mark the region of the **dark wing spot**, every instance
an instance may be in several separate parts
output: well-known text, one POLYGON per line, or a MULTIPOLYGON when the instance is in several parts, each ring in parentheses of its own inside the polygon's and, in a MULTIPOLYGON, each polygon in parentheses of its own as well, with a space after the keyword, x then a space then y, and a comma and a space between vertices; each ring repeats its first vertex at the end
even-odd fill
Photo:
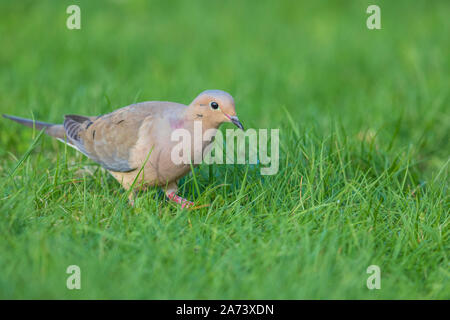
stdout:
POLYGON ((202 118, 204 116, 201 114, 197 114, 198 119, 199 118, 202 118))
POLYGON ((116 123, 119 124, 123 122, 125 120, 120 120, 120 121, 116 123))
POLYGON ((93 139, 95 139, 95 133, 96 133, 94 129, 93 134, 93 139))

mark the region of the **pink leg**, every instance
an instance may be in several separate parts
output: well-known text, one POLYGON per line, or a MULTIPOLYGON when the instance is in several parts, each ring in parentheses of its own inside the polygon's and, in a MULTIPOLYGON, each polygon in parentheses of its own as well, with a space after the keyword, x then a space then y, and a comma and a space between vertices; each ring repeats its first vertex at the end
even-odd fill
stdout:
POLYGON ((179 196, 173 191, 171 192, 167 192, 166 195, 169 199, 181 205, 182 208, 188 208, 194 205, 194 203, 183 198, 179 196))

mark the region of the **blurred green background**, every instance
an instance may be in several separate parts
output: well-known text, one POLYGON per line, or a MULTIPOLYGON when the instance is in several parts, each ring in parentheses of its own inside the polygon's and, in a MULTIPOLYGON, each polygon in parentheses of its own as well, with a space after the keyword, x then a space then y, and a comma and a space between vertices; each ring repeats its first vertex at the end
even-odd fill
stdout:
MULTIPOLYGON (((337 263, 326 245, 332 245, 338 230, 330 238, 323 238, 328 229, 315 223, 298 231, 305 236, 277 243, 277 237, 294 231, 285 229, 276 232, 266 225, 259 239, 265 239, 265 247, 251 236, 259 226, 254 220, 227 220, 241 238, 230 247, 223 247, 215 234, 228 226, 221 220, 190 238, 184 236, 188 214, 174 220, 160 211, 142 210, 139 217, 157 229, 144 239, 145 229, 134 235, 132 228, 122 231, 118 222, 115 235, 108 234, 101 217, 90 220, 88 211, 105 206, 101 199, 82 198, 103 190, 101 175, 91 189, 84 184, 79 188, 59 189, 67 198, 38 200, 44 193, 42 176, 48 174, 48 183, 57 180, 55 170, 63 159, 64 147, 46 137, 13 183, 9 177, 11 170, 29 147, 35 134, 30 130, 3 119, 0 123, 0 171, 3 187, 1 194, 1 232, 5 238, 0 246, 0 298, 378 298, 449 298, 448 282, 448 169, 450 120, 449 115, 449 1, 86 1, 25 1, 1 0, 0 5, 0 109, 3 113, 61 123, 64 114, 98 115, 135 102, 150 100, 166 100, 188 104, 204 89, 222 89, 234 95, 239 117, 246 128, 281 128, 282 163, 298 163, 303 139, 295 140, 295 136, 310 137, 318 155, 322 142, 338 128, 341 139, 356 147, 367 142, 373 153, 361 161, 371 162, 371 155, 384 154, 378 165, 389 167, 405 158, 405 166, 413 163, 411 189, 437 177, 436 198, 424 202, 439 212, 429 227, 434 234, 422 249, 431 256, 418 256, 427 271, 407 258, 411 253, 386 242, 396 235, 388 230, 362 259, 360 251, 344 251, 342 260, 337 263), (383 293, 369 292, 365 287, 365 268, 379 247, 388 262, 390 249, 396 251, 388 287, 383 293), (81 292, 65 290, 65 266, 76 260, 93 270, 81 292), (81 7, 81 30, 68 30, 66 7, 75 3, 81 7), (368 30, 366 9, 372 3, 381 7, 381 30, 368 30), (69 223, 62 216, 85 212, 87 229, 79 233, 74 219, 69 223), (208 244, 201 258, 191 258, 192 247, 202 246, 208 244), (359 276, 347 275, 356 264, 361 267, 359 276), (271 260, 275 263, 256 267, 252 262, 271 260), (328 239, 324 247, 313 247, 321 239, 328 239), (300 240, 308 243, 300 252, 297 244, 300 240), (127 241, 135 242, 136 248, 128 250, 127 241), (281 258, 276 254, 284 250, 289 254, 281 258), (69 205, 71 191, 77 199, 69 205), (103 243, 104 239, 113 239, 109 246, 103 243), (324 260, 314 260, 324 251, 324 260)), ((117 203, 112 203, 113 217, 135 218, 125 206, 116 213, 117 203)), ((112 199, 119 186, 109 178, 106 199, 112 199)), ((193 219, 203 225, 211 213, 190 214, 193 219)), ((69 162, 91 163, 70 150, 69 162)), ((362 218, 356 216, 349 224, 352 237, 362 218)), ((274 214, 283 210, 274 202, 263 205, 274 214)), ((257 214, 259 209, 249 204, 242 214, 257 214)), ((292 208, 300 201, 293 194, 285 206, 292 208)), ((268 181, 266 199, 275 198, 268 181)), ((350 155, 343 159, 349 167, 354 166, 350 155)), ((291 219, 273 225, 290 227, 291 219)), ((398 203, 415 202, 406 197, 398 203)), ((357 234, 363 238, 369 227, 357 234)))

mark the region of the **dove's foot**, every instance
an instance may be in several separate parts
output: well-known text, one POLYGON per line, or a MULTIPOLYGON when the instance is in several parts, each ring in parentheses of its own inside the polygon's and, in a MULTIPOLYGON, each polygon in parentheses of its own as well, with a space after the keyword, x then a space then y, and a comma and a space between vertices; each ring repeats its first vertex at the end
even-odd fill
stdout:
POLYGON ((188 208, 194 205, 194 203, 177 195, 174 190, 170 192, 166 192, 166 194, 167 198, 181 205, 182 208, 188 208))

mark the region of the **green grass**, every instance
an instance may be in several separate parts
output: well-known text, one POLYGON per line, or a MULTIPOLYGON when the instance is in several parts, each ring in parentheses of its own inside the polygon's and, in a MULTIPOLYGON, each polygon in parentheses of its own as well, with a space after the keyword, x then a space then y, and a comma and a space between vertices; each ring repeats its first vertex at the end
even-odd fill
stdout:
POLYGON ((246 128, 280 128, 280 170, 275 176, 261 176, 258 167, 243 165, 213 165, 212 175, 205 164, 195 170, 195 177, 189 174, 180 185, 183 196, 210 207, 188 212, 166 201, 157 188, 138 195, 135 208, 128 207, 125 193, 114 179, 84 156, 45 136, 4 119, 0 119, 0 298, 92 298, 315 299, 321 298, 390 299, 449 299, 449 131, 449 1, 375 1, 381 6, 382 30, 367 30, 365 8, 374 1, 328 2, 272 1, 14 1, 0 3, 0 112, 60 123, 64 114, 98 115, 138 101, 165 100, 188 103, 201 91, 214 88, 226 90, 236 98, 238 115, 246 128), (82 9, 82 30, 66 30, 66 6, 77 2, 82 9), (81 267, 82 290, 67 290, 65 269, 73 263, 81 267), (374 264, 381 267, 381 290, 366 289, 367 267, 374 264))

